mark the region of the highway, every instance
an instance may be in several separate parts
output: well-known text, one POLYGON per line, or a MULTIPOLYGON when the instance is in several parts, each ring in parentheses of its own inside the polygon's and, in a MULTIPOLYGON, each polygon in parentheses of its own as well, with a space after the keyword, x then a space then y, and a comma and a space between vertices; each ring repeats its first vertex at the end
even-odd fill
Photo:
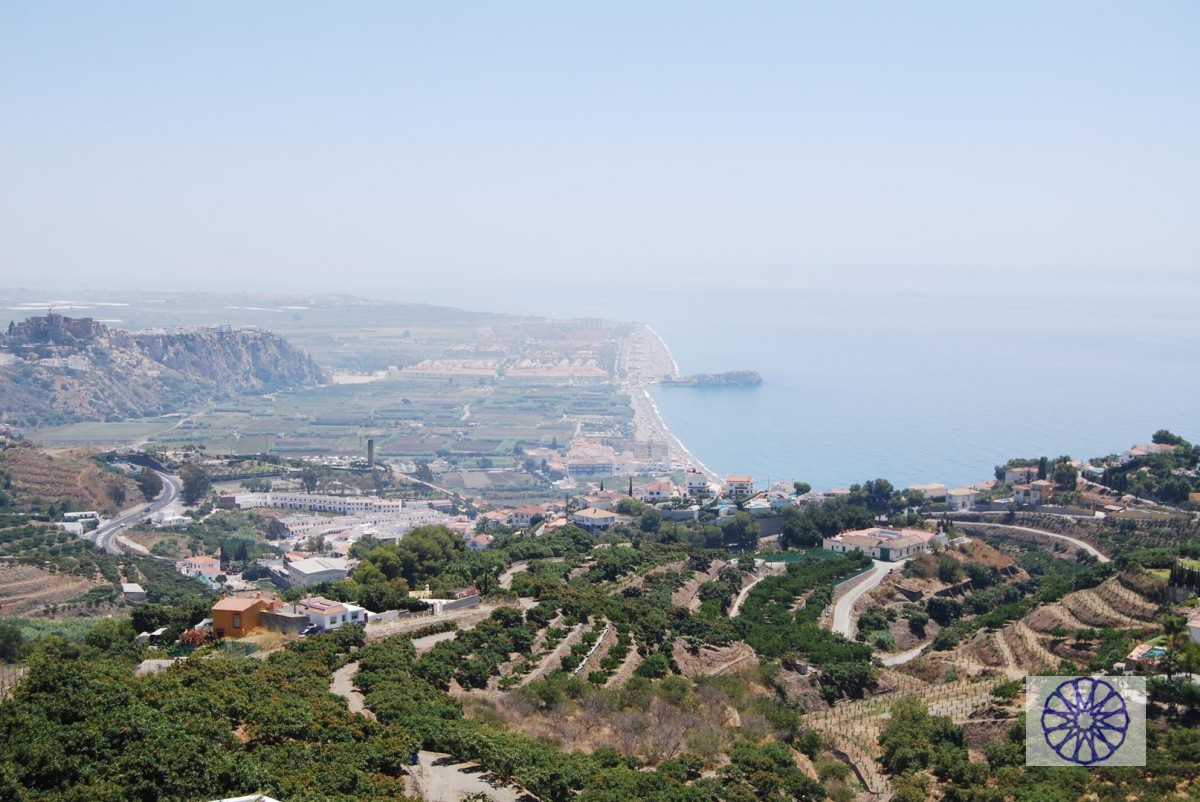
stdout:
POLYGON ((124 530, 140 522, 154 513, 165 508, 177 500, 182 490, 182 482, 176 475, 155 471, 163 481, 163 490, 157 498, 151 502, 133 507, 123 511, 113 518, 103 522, 93 531, 84 535, 86 539, 92 542, 99 548, 111 554, 119 554, 123 553, 116 540, 124 530))

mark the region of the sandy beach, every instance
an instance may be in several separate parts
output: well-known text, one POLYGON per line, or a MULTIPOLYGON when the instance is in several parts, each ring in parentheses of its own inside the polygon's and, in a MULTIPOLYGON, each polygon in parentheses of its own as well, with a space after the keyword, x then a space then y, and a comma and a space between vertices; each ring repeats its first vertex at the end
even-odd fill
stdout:
POLYGON ((721 481, 719 476, 695 457, 669 429, 650 396, 647 388, 665 378, 676 378, 680 375, 678 367, 663 339, 649 326, 638 324, 623 344, 618 367, 618 374, 629 397, 634 416, 635 438, 640 441, 662 440, 668 443, 671 464, 691 467, 705 474, 714 482, 721 481))

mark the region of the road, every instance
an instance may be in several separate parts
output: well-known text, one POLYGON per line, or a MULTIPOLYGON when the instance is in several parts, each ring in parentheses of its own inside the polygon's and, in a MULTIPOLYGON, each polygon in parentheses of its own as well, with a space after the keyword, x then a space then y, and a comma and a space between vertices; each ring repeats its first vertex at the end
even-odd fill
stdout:
POLYGON ((1100 562, 1104 563, 1111 562, 1110 558, 1094 547, 1079 539, 1043 530, 1021 526, 972 521, 962 521, 962 525, 981 526, 1027 532, 1067 542, 1092 555, 1100 562))
POLYGON ((140 522, 150 515, 167 507, 177 500, 182 490, 182 482, 176 475, 155 471, 163 481, 163 490, 159 497, 148 503, 124 510, 112 519, 104 522, 96 529, 83 536, 99 548, 111 554, 121 554, 122 550, 116 541, 124 530, 140 522))
POLYGON ((833 631, 841 634, 848 638, 853 638, 855 628, 852 613, 855 603, 866 593, 879 585, 887 574, 905 564, 907 560, 892 562, 874 560, 868 576, 835 603, 833 614, 833 631))
POLYGON ((929 644, 924 643, 906 651, 884 656, 881 659, 884 666, 891 667, 906 663, 920 656, 929 644))

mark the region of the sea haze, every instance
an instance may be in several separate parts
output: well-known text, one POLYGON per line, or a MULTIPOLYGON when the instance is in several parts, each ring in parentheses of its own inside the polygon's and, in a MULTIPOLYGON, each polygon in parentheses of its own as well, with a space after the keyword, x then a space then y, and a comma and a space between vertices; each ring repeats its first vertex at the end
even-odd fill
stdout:
POLYGON ((558 284, 552 288, 491 286, 487 299, 465 297, 462 305, 522 313, 613 317, 648 322, 666 341, 684 374, 753 368, 765 377, 757 388, 657 387, 651 393, 668 426, 700 460, 718 473, 750 472, 759 482, 792 477, 826 489, 881 476, 900 486, 934 480, 956 485, 990 478, 995 464, 1015 456, 1100 456, 1146 440, 1163 426, 1194 440, 1200 439, 1200 294, 1194 281, 1133 282, 1111 277, 1048 278, 1034 272, 969 281, 957 276, 921 285, 892 276, 889 281, 816 287, 765 279, 729 286, 642 283, 558 284))

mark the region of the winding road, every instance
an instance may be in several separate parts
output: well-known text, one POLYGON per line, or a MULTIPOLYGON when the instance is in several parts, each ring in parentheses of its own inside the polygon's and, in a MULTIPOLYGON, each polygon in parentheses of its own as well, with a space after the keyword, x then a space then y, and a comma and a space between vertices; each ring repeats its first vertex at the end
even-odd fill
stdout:
POLYGON ((852 614, 853 608, 856 602, 869 591, 879 585, 887 574, 894 570, 903 566, 908 559, 892 562, 874 560, 866 579, 861 581, 834 604, 832 630, 848 638, 853 639, 856 629, 852 614))
POLYGON ((158 498, 148 503, 124 510, 115 517, 103 523, 91 532, 84 535, 85 539, 91 541, 99 548, 111 554, 121 554, 122 550, 117 542, 121 533, 126 529, 140 522, 150 515, 167 507, 177 500, 182 491, 182 482, 177 476, 163 472, 155 471, 163 481, 163 490, 158 498))
POLYGON ((962 521, 963 526, 980 526, 1027 532, 1067 542, 1079 549, 1083 550, 1092 555, 1101 563, 1106 563, 1112 560, 1094 547, 1083 541, 1069 536, 1029 527, 1005 524, 971 521, 962 521))

